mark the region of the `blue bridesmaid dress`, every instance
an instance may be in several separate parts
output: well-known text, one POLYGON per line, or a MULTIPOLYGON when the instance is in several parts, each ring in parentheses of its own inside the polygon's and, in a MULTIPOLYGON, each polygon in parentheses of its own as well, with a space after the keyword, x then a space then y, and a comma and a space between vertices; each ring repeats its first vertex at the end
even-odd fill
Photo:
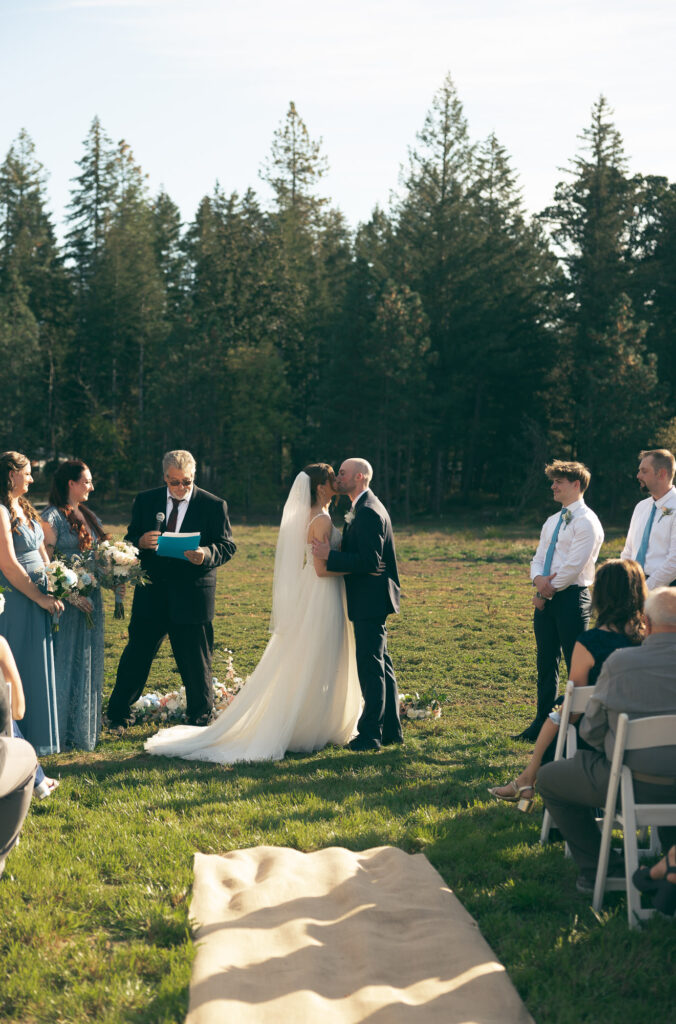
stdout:
MULTIPOLYGON (((99 738, 101 729, 102 697, 104 665, 104 621, 101 589, 97 588, 88 596, 93 605, 93 628, 87 628, 84 612, 67 603, 59 621, 59 629, 54 638, 54 649, 59 733, 62 748, 76 748, 90 751, 94 749, 99 738)), ((56 535, 55 557, 81 555, 78 537, 61 511, 54 506, 49 506, 42 514, 42 518, 51 525, 56 535)), ((94 548, 98 541, 89 529, 94 548)))
MULTIPOLYGON (((5 611, 0 617, 0 632, 8 641, 21 678, 26 700, 26 713, 21 722, 21 732, 36 750, 38 756, 58 753, 60 749, 51 616, 35 602, 15 589, 0 571, 0 586, 4 587, 5 611)), ((46 591, 45 567, 39 550, 44 538, 44 533, 40 521, 27 523, 19 522, 12 534, 16 558, 39 588, 46 591)))

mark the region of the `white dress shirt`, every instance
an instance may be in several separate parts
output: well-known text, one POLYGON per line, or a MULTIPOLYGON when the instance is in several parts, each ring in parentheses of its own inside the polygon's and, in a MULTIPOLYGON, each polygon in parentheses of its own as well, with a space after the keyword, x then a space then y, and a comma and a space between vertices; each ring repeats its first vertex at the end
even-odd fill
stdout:
POLYGON ((550 573, 556 573, 550 584, 556 590, 563 590, 572 585, 587 587, 593 583, 595 574, 595 566, 604 537, 603 529, 597 515, 580 499, 548 518, 543 525, 538 546, 531 564, 531 580, 544 573, 544 566, 547 552, 562 511, 569 511, 572 517, 569 523, 562 522, 553 556, 550 573))
POLYGON ((622 559, 635 559, 640 547, 644 531, 653 506, 657 506, 650 534, 644 567, 648 588, 653 589, 662 586, 669 586, 676 578, 676 487, 672 486, 668 492, 656 502, 652 497, 648 497, 637 504, 633 512, 625 545, 621 555, 622 559))
MULTIPOLYGON (((177 511, 177 520, 174 532, 179 532, 187 511, 188 505, 193 493, 193 487, 191 487, 184 498, 180 500, 177 511)), ((173 507, 173 497, 167 487, 166 522, 168 524, 173 507)))

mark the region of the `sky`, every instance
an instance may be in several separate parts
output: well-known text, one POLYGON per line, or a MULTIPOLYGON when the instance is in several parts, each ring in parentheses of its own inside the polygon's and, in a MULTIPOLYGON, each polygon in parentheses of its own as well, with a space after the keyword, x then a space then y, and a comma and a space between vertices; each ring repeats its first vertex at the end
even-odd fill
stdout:
POLYGON ((27 130, 48 173, 49 202, 59 233, 84 140, 95 115, 113 140, 125 139, 147 176, 151 194, 163 187, 178 205, 185 221, 193 219, 199 200, 219 182, 225 193, 253 188, 270 201, 258 172, 269 152, 273 136, 293 100, 313 139, 321 139, 330 168, 320 187, 353 226, 369 217, 376 204, 386 208, 436 92, 450 72, 475 141, 494 132, 513 160, 527 210, 537 213, 552 200, 553 189, 579 147, 578 134, 589 124, 591 107, 602 92, 607 97, 625 144, 630 170, 676 178, 675 102, 676 96, 676 3, 672 0, 403 0, 153 0, 0 0, 0 160, 23 127, 27 130))

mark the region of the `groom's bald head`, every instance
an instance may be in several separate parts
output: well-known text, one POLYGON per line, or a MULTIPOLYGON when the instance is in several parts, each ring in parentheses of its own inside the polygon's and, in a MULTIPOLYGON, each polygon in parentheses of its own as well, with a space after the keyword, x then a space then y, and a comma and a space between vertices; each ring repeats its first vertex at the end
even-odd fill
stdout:
POLYGON ((342 463, 336 479, 336 488, 339 493, 347 494, 354 499, 360 493, 367 489, 373 476, 373 468, 367 460, 360 458, 349 458, 342 463))

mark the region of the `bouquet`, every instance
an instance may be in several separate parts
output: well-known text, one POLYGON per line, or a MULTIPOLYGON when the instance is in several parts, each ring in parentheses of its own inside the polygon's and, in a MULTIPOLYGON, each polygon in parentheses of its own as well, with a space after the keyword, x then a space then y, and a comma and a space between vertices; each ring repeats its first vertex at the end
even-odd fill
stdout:
MULTIPOLYGON (((47 592, 59 600, 69 600, 77 591, 78 576, 62 559, 55 559, 45 567, 47 583, 47 592)), ((52 627, 53 632, 57 632, 59 628, 59 613, 54 613, 52 627)))
POLYGON ((125 585, 146 585, 149 581, 148 577, 141 567, 138 549, 126 541, 111 541, 105 540, 91 553, 91 564, 99 584, 103 589, 112 589, 115 593, 115 605, 114 618, 123 619, 125 614, 121 591, 125 585))
MULTIPOLYGON (((88 598, 98 586, 98 582, 88 559, 83 556, 74 555, 70 559, 62 558, 63 562, 77 577, 76 589, 67 600, 78 607, 78 599, 82 597, 88 598)), ((92 629, 94 624, 93 618, 90 611, 84 611, 87 629, 92 629)))

